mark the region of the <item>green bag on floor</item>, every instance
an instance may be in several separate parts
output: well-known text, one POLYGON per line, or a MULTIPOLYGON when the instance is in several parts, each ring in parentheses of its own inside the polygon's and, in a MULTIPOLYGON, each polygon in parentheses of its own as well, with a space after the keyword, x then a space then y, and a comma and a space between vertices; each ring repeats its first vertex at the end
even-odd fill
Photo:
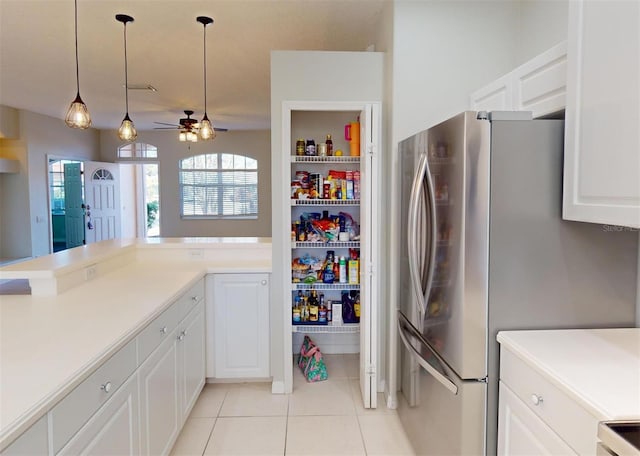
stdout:
POLYGON ((305 378, 308 382, 314 382, 326 380, 328 376, 325 364, 319 347, 311 340, 309 336, 305 335, 301 348, 298 365, 302 371, 305 378))

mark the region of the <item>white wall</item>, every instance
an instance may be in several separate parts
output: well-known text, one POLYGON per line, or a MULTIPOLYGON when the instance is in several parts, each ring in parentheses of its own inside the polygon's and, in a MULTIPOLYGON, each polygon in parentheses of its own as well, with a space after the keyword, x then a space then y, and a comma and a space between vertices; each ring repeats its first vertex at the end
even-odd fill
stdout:
MULTIPOLYGON (((290 152, 282 150, 282 101, 381 101, 383 97, 383 54, 374 52, 275 51, 271 52, 271 120, 272 178, 274 183, 279 182, 283 179, 285 161, 290 152)), ((285 211, 291 208, 283 206, 283 195, 274 192, 272 201, 273 215, 272 224, 273 240, 273 266, 271 296, 271 366, 274 383, 284 383, 284 344, 291 345, 291 335, 286 342, 283 337, 283 321, 282 304, 290 302, 282 286, 285 274, 289 274, 288 264, 283 267, 283 251, 288 245, 290 227, 284 225, 285 211)))
MULTIPOLYGON (((258 131, 238 131, 220 132, 214 141, 191 143, 178 142, 178 131, 149 131, 139 132, 137 141, 154 145, 158 148, 160 195, 160 235, 165 237, 206 236, 250 236, 271 237, 271 177, 270 132, 266 130, 258 131), (233 220, 216 220, 212 219, 184 220, 180 219, 180 199, 178 175, 178 163, 180 159, 204 153, 231 153, 249 156, 258 160, 258 193, 259 217, 255 219, 233 220)), ((115 131, 103 131, 100 138, 101 146, 101 158, 105 161, 115 161, 118 147, 122 144, 115 131)))
POLYGON ((518 66, 559 43, 567 39, 568 23, 568 0, 521 0, 519 4, 518 33, 516 37, 516 59, 514 67, 518 66))
POLYGON ((0 256, 14 257, 37 256, 50 254, 48 183, 48 169, 47 156, 50 155, 81 160, 96 160, 98 156, 98 131, 91 129, 82 131, 68 128, 62 120, 18 109, 18 141, 2 140, 6 148, 9 144, 18 155, 21 169, 19 174, 2 176, 2 208, 3 214, 0 219, 2 238, 0 256))

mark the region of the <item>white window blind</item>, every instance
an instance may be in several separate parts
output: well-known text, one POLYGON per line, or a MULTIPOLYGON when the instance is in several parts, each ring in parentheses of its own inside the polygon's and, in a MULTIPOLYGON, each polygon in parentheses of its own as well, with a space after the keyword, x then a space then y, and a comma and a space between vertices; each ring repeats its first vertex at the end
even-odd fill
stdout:
POLYGON ((180 160, 179 167, 183 218, 219 218, 258 217, 258 194, 257 190, 258 178, 258 164, 257 160, 240 155, 230 154, 202 154, 180 160))

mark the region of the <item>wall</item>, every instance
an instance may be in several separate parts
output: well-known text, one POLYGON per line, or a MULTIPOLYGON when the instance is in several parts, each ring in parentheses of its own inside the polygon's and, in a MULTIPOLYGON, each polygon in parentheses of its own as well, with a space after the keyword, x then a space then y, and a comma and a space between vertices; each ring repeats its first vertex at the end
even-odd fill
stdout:
POLYGON ((516 37, 516 59, 514 63, 515 68, 559 43, 567 39, 568 25, 568 0, 539 1, 523 0, 519 2, 518 33, 516 37))
POLYGON ((91 129, 82 131, 68 128, 62 120, 18 109, 19 141, 3 140, 5 147, 11 143, 20 161, 20 173, 16 175, 4 176, 2 180, 2 216, 0 220, 2 239, 0 256, 14 257, 37 256, 50 254, 48 183, 48 155, 81 160, 96 160, 98 156, 98 131, 91 129))
MULTIPOLYGON (((288 151, 282 151, 282 101, 381 101, 383 97, 383 54, 373 52, 332 52, 310 51, 271 51, 271 120, 272 178, 274 182, 282 182, 288 151)), ((282 267, 284 249, 290 247, 282 233, 289 233, 290 228, 283 223, 285 211, 291 209, 283 204, 283 195, 274 193, 272 201, 273 213, 272 225, 273 239, 273 266, 271 296, 271 362, 274 385, 284 385, 284 355, 285 345, 290 348, 291 336, 287 335, 288 341, 284 341, 282 304, 290 300, 282 286, 286 278, 283 274, 289 274, 289 267, 282 267)))
MULTIPOLYGON (((160 192, 160 235, 165 237, 206 236, 250 236, 271 237, 271 180, 270 135, 269 131, 262 131, 239 131, 219 132, 215 140, 207 142, 188 143, 178 142, 178 131, 149 131, 139 132, 137 141, 154 145, 158 148, 160 192), (188 157, 206 153, 232 153, 246 155, 258 160, 259 219, 251 220, 181 220, 180 215, 180 199, 178 175, 178 160, 188 157)), ((105 161, 115 161, 118 147, 122 144, 115 131, 104 131, 101 135, 101 158, 105 161)))

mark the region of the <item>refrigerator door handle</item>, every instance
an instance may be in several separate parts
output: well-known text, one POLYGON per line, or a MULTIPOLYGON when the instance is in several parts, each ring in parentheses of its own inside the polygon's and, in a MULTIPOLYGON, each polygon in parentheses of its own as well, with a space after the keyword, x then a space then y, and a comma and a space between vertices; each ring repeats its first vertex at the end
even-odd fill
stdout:
POLYGON ((408 214, 407 234, 408 254, 408 262, 410 277, 416 300, 418 301, 420 314, 425 316, 426 310, 426 305, 418 261, 418 242, 417 238, 418 234, 418 205, 422 188, 425 173, 428 174, 427 167, 427 156, 423 153, 420 157, 418 168, 414 176, 409 203, 408 214))
POLYGON ((428 260, 427 279, 426 287, 424 292, 425 298, 425 311, 424 315, 426 316, 427 307, 433 281, 436 257, 437 233, 436 212, 435 197, 433 181, 431 173, 428 167, 427 155, 424 154, 427 165, 425 174, 427 182, 427 188, 429 196, 429 200, 428 204, 429 210, 428 219, 429 233, 427 234, 430 238, 428 245, 428 250, 429 256, 428 260))
POLYGON ((448 378, 432 366, 424 359, 419 351, 409 342, 405 333, 405 328, 399 318, 398 323, 398 329, 401 340, 405 346, 414 356, 419 365, 423 368, 441 384, 455 395, 458 395, 458 386, 448 378))

